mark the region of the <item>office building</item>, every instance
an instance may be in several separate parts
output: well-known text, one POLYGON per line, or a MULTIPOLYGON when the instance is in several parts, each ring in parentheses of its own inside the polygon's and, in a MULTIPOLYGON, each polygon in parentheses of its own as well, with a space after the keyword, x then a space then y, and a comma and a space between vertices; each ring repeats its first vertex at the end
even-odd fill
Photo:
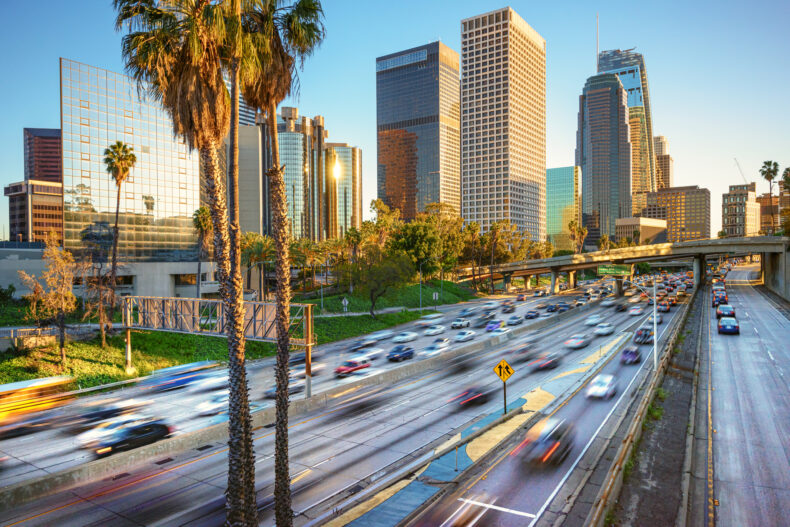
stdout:
POLYGON ((580 196, 581 170, 577 165, 567 167, 551 168, 546 170, 546 221, 547 239, 559 250, 575 250, 574 243, 570 240, 568 224, 572 221, 580 222, 581 218, 580 196))
POLYGON ((645 245, 653 243, 663 243, 668 241, 667 232, 667 222, 666 220, 643 217, 631 217, 629 218, 618 218, 616 221, 616 230, 614 239, 618 242, 624 240, 628 240, 638 245, 645 245))
POLYGON ((53 233, 62 241, 63 231, 63 187, 61 183, 42 180, 35 180, 31 179, 6 186, 3 193, 9 198, 9 240, 20 242, 44 242, 48 234, 53 233))
POLYGON ((580 98, 576 150, 576 165, 582 169, 582 221, 588 232, 586 243, 595 244, 600 236, 605 234, 611 238, 615 237, 615 226, 616 218, 632 217, 631 186, 631 140, 627 94, 618 76, 613 74, 598 74, 587 80, 580 98))
POLYGON ((760 231, 764 234, 772 234, 780 228, 779 203, 780 195, 769 195, 769 193, 765 193, 755 198, 760 207, 760 231))
POLYGON ((669 187, 647 194, 647 205, 642 215, 645 217, 665 220, 667 224, 667 238, 669 242, 677 242, 710 238, 710 193, 708 189, 697 186, 685 186, 681 187, 669 187))
POLYGON ((669 152, 669 143, 665 136, 655 136, 653 140, 656 159, 656 190, 672 187, 674 178, 673 173, 673 159, 669 152))
POLYGON ((400 210, 402 219, 411 220, 429 204, 440 202, 452 206, 459 214, 461 209, 460 192, 460 82, 458 53, 439 41, 376 58, 377 138, 377 171, 378 197, 392 208, 400 210))
POLYGON ((629 119, 632 149, 632 208, 634 215, 638 215, 646 204, 646 194, 657 189, 651 110, 647 74, 643 55, 632 50, 607 50, 598 54, 598 73, 612 73, 618 76, 628 96, 629 119))
POLYGON ((23 128, 24 159, 24 178, 26 182, 32 180, 58 183, 62 183, 61 134, 61 129, 33 128, 23 128))
POLYGON ((324 157, 327 174, 332 174, 328 190, 329 201, 329 230, 327 234, 328 239, 339 237, 343 237, 350 228, 360 229, 362 212, 361 199, 361 150, 344 143, 326 143, 324 157))
POLYGON ((528 231, 534 240, 546 239, 545 141, 546 111, 546 41, 510 7, 462 20, 461 140, 462 214, 467 222, 476 221, 486 232, 495 221, 508 220, 523 231, 528 231))
POLYGON ((758 234, 760 230, 760 205, 756 199, 756 183, 729 186, 729 192, 722 195, 722 228, 729 237, 753 236, 758 234))

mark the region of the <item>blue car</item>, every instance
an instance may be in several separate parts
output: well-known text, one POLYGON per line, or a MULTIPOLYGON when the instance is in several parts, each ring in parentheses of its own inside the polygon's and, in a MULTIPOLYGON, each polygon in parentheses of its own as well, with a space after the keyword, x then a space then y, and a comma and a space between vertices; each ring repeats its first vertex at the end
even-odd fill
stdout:
POLYGON ((139 386, 144 389, 149 389, 155 392, 172 390, 187 387, 198 381, 202 380, 214 373, 211 369, 219 365, 217 361, 202 361, 199 362, 176 366, 153 371, 149 377, 140 382, 139 386))
POLYGON ((398 345, 393 348, 387 355, 388 360, 395 362, 414 358, 414 349, 410 346, 402 345, 398 345))
POLYGON ((558 309, 558 305, 554 304, 551 304, 547 306, 546 311, 549 312, 556 312, 558 309))
POLYGON ((566 305, 559 305, 557 309, 558 314, 559 313, 562 313, 567 311, 570 310, 570 306, 566 305))
POLYGON ((524 316, 525 319, 534 319, 539 317, 539 312, 534 310, 528 310, 524 316))
POLYGON ((633 364, 641 362, 641 352, 637 346, 627 346, 622 352, 620 360, 621 364, 633 364))
POLYGON ((718 333, 720 334, 724 333, 729 334, 739 334, 740 332, 739 325, 737 321, 734 317, 722 317, 718 323, 718 333))

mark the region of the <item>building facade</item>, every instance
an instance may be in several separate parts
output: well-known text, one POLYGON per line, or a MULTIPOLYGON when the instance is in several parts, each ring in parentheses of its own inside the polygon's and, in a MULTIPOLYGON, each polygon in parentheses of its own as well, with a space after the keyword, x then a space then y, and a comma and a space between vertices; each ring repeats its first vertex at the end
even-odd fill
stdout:
POLYGON ((629 218, 617 218, 616 223, 615 241, 629 240, 638 245, 643 245, 653 243, 660 243, 668 241, 667 232, 667 222, 666 220, 643 217, 633 217, 629 218))
POLYGON ((580 195, 581 171, 579 166, 570 166, 568 167, 551 168, 546 170, 546 221, 547 239, 559 250, 575 250, 574 244, 571 240, 568 225, 571 221, 581 222, 581 216, 580 195))
POLYGON ((598 54, 598 73, 613 73, 619 77, 628 96, 629 119, 632 149, 632 207, 634 215, 638 215, 645 206, 647 193, 657 189, 651 110, 647 74, 643 55, 632 50, 607 50, 598 54))
POLYGON ((755 198, 760 207, 760 231, 765 234, 772 234, 777 231, 780 227, 779 203, 780 199, 780 195, 771 195, 765 193, 755 198))
POLYGON ((24 242, 43 242, 49 233, 54 233, 61 242, 63 234, 63 187, 61 183, 42 180, 35 180, 31 179, 6 186, 3 193, 9 198, 9 232, 11 241, 24 242))
POLYGON ((751 236, 757 235, 760 230, 760 205, 756 199, 756 183, 750 183, 741 185, 729 185, 729 192, 722 194, 722 230, 726 232, 728 237, 751 236))
POLYGON ((615 237, 615 226, 616 218, 632 217, 632 185, 631 140, 627 94, 618 76, 606 73, 590 77, 585 84, 580 100, 576 148, 576 165, 582 169, 582 221, 588 232, 586 243, 595 244, 601 235, 605 234, 611 238, 615 237))
POLYGON ((24 181, 34 180, 56 183, 62 183, 61 133, 61 129, 33 128, 23 128, 24 159, 24 181))
POLYGON ((669 152, 669 143, 665 136, 657 136, 653 138, 656 161, 656 190, 672 187, 674 182, 673 167, 673 159, 669 152))
POLYGON ((684 186, 664 188, 648 194, 647 199, 647 205, 642 215, 648 218, 661 219, 667 221, 667 238, 669 242, 677 242, 710 238, 710 193, 708 189, 697 186, 684 186))
POLYGON ((362 212, 361 201, 361 150, 344 143, 327 143, 324 152, 324 163, 326 173, 331 175, 327 185, 327 197, 328 227, 326 235, 327 239, 343 237, 350 228, 360 229, 362 212))
POLYGON ((545 130, 546 120, 546 41, 510 7, 462 20, 461 141, 461 183, 462 215, 466 221, 476 221, 486 232, 495 221, 509 220, 521 230, 529 232, 534 240, 544 240, 546 236, 545 130))
POLYGON ((376 58, 377 136, 377 181, 378 197, 390 207, 400 210, 402 219, 411 220, 429 204, 439 202, 451 205, 459 214, 461 209, 460 186, 460 82, 458 53, 439 41, 376 58))

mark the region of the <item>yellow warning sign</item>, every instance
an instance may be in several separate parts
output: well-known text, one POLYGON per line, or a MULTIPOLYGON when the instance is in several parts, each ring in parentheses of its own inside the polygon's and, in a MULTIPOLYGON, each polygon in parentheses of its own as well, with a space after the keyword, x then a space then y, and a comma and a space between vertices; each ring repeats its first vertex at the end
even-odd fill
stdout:
POLYGON ((494 369, 495 374, 504 382, 515 372, 506 360, 502 359, 494 369))

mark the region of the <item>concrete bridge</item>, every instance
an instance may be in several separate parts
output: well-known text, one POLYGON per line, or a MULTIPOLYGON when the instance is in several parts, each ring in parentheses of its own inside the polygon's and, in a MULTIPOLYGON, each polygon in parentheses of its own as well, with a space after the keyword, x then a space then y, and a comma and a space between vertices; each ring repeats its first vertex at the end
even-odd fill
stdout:
MULTIPOLYGON (((714 239, 637 246, 533 260, 526 260, 476 268, 476 275, 480 278, 489 279, 493 273, 494 280, 503 280, 507 287, 513 277, 530 277, 534 275, 551 274, 550 292, 557 293, 560 273, 567 273, 570 287, 575 287, 577 271, 596 267, 601 264, 634 264, 642 262, 657 264, 666 261, 676 264, 685 260, 694 271, 696 284, 703 283, 705 276, 707 259, 739 256, 760 255, 761 269, 765 285, 790 302, 790 263, 789 259, 790 237, 766 236, 714 239)), ((472 277, 472 266, 457 269, 460 278, 472 277)))

